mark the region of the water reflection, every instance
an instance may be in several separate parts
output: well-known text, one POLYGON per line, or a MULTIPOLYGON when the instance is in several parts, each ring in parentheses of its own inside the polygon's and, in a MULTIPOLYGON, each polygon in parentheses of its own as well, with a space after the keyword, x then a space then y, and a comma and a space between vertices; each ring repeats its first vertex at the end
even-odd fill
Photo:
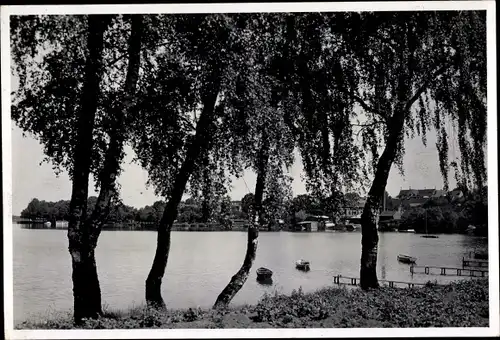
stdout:
POLYGON ((386 249, 384 233, 380 233, 379 239, 379 243, 378 247, 380 254, 378 257, 378 263, 381 267, 381 279, 384 280, 386 279, 386 261, 387 263, 386 249))
POLYGON ((259 284, 267 286, 269 286, 273 285, 273 279, 271 278, 263 278, 257 277, 256 280, 259 284))

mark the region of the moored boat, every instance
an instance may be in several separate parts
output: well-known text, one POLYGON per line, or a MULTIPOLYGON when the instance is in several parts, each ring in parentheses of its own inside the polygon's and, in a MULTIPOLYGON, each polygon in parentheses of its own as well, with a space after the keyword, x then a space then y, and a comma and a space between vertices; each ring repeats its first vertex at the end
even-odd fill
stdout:
POLYGON ((296 261, 296 267, 297 269, 306 271, 310 270, 310 262, 302 259, 296 261))
POLYGON ((398 261, 404 263, 412 264, 416 263, 417 258, 407 255, 399 254, 397 257, 398 261))
POLYGON ((257 275, 257 280, 267 280, 271 279, 273 272, 269 269, 262 267, 261 267, 256 270, 257 275))

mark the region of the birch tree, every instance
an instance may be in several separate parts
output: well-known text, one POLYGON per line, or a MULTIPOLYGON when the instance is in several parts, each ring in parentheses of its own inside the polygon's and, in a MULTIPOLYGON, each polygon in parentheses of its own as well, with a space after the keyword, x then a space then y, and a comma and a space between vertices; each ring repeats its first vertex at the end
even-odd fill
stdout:
POLYGON ((38 16, 14 17, 11 24, 12 53, 20 83, 13 100, 12 118, 24 131, 30 133, 42 143, 47 161, 51 161, 58 173, 63 170, 68 171, 72 184, 68 231, 69 249, 72 260, 72 271, 75 321, 80 322, 83 318, 96 317, 102 313, 100 289, 95 258, 95 250, 102 225, 106 220, 112 198, 116 196, 116 177, 120 174, 125 138, 125 118, 134 106, 135 90, 139 74, 142 22, 141 16, 125 18, 103 15, 90 16, 38 16), (91 214, 87 217, 87 207, 89 178, 93 174, 100 192, 91 214), (115 52, 120 48, 127 49, 127 63, 113 63, 115 52), (115 83, 112 78, 121 72, 126 75, 120 85, 115 83), (128 32, 129 39, 124 38, 128 32))

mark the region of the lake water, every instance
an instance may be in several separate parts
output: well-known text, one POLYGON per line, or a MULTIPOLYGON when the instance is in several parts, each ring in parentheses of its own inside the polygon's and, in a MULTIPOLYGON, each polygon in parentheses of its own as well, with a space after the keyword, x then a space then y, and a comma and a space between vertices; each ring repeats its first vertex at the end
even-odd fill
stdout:
MULTIPOLYGON (((359 277, 361 234, 357 232, 319 232, 315 233, 261 232, 256 259, 248 281, 232 301, 233 305, 257 302, 265 292, 272 293, 276 291, 287 293, 300 287, 305 291, 312 291, 332 284, 333 275, 339 275, 359 277), (274 270, 272 286, 264 286, 256 282, 255 269, 262 266, 274 270), (296 270, 294 262, 301 258, 311 261, 311 270, 307 273, 296 270)), ((172 232, 172 241, 168 265, 162 287, 163 296, 169 308, 211 307, 218 295, 241 265, 245 254, 247 236, 246 232, 172 232)), ((51 310, 63 311, 72 309, 71 259, 67 249, 67 230, 33 229, 24 229, 14 223, 13 228, 14 318, 15 323, 44 314, 51 310)), ((103 303, 113 309, 124 309, 144 303, 144 284, 153 259, 156 245, 156 233, 147 231, 102 231, 96 253, 103 303)), ((450 280, 451 278, 439 276, 417 275, 411 276, 408 265, 398 263, 397 255, 401 253, 418 257, 418 265, 461 267, 462 255, 476 247, 487 246, 487 239, 463 235, 441 235, 436 239, 427 239, 411 233, 380 233, 378 261, 378 279, 420 282, 431 280, 450 280)))

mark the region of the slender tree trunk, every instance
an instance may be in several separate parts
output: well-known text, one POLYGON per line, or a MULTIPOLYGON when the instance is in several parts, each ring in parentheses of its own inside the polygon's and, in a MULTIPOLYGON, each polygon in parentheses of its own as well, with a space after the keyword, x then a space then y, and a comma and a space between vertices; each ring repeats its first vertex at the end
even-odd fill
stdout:
POLYGON ((211 127, 215 117, 215 106, 220 86, 221 76, 219 67, 215 67, 212 72, 211 77, 211 81, 207 82, 211 86, 207 86, 207 91, 203 99, 203 109, 197 124, 195 136, 188 148, 185 159, 177 174, 171 194, 166 206, 158 227, 157 244, 155 255, 151 269, 146 280, 145 289, 146 300, 148 305, 157 308, 164 308, 165 304, 161 294, 161 286, 167 263, 170 249, 171 229, 177 215, 178 207, 185 189, 187 183, 194 169, 197 159, 205 152, 209 149, 209 145, 212 138, 211 127))
POLYGON ((90 15, 88 21, 88 34, 87 41, 88 51, 85 72, 85 79, 80 116, 78 120, 77 142, 74 157, 73 177, 68 229, 69 251, 72 258, 72 270, 74 305, 74 314, 75 322, 80 322, 82 318, 95 318, 102 312, 100 291, 93 249, 89 247, 88 238, 89 234, 83 222, 86 218, 87 201, 91 159, 93 130, 99 92, 99 86, 102 70, 103 35, 110 18, 106 16, 90 15))
POLYGON ((404 118, 405 114, 403 111, 394 115, 390 134, 384 150, 378 162, 375 176, 368 194, 367 201, 365 204, 361 218, 362 234, 362 248, 360 278, 360 284, 363 289, 374 288, 378 288, 378 283, 376 271, 378 244, 378 236, 377 227, 379 211, 381 203, 380 199, 384 194, 390 170, 395 158, 400 137, 403 131, 404 118))
POLYGON ((228 284, 219 295, 213 307, 215 309, 223 308, 227 307, 230 302, 248 279, 249 273, 255 259, 258 244, 259 226, 262 214, 262 205, 266 179, 269 156, 268 151, 268 142, 266 136, 263 139, 263 145, 258 166, 258 174, 256 183, 254 203, 255 211, 252 223, 251 222, 248 229, 247 248, 244 260, 242 265, 238 272, 233 276, 228 284))
MULTIPOLYGON (((110 144, 106 152, 104 165, 100 175, 100 192, 90 220, 83 214, 77 222, 78 230, 71 224, 68 233, 70 240, 70 251, 73 261, 74 306, 74 320, 78 323, 84 318, 94 318, 102 313, 101 302, 101 295, 98 278, 95 257, 95 249, 102 225, 105 221, 109 213, 109 205, 114 190, 115 180, 119 170, 124 140, 124 116, 129 112, 133 105, 139 71, 140 57, 140 41, 142 26, 142 18, 135 15, 132 19, 132 30, 129 42, 129 62, 125 85, 123 103, 116 112, 116 120, 110 135, 110 144)), ((86 201, 88 193, 80 191, 80 198, 86 201)), ((101 55, 102 49, 102 36, 105 25, 100 33, 101 55)), ((86 169, 86 188, 88 188, 88 181, 89 173, 86 169)), ((77 214, 70 214, 74 224, 77 214)), ((86 168, 89 169, 90 161, 89 156, 86 168)), ((92 137, 92 129, 86 131, 92 137)), ((96 39, 96 36, 89 36, 89 39, 96 39)))
POLYGON ((360 284, 362 289, 377 288, 379 286, 376 272, 378 243, 378 235, 377 228, 379 211, 381 203, 385 190, 390 170, 398 151, 398 145, 403 141, 404 123, 406 118, 415 99, 411 98, 411 89, 410 85, 411 79, 409 75, 411 66, 408 63, 408 50, 406 44, 403 44, 400 54, 400 65, 398 74, 397 89, 397 102, 394 112, 390 118, 388 127, 389 135, 387 139, 385 148, 378 162, 373 182, 368 194, 367 201, 364 207, 361 218, 362 236, 362 247, 360 277, 360 284))
POLYGON ((120 170, 121 163, 125 138, 125 119, 130 113, 136 102, 136 89, 139 76, 142 29, 143 24, 141 15, 130 15, 131 25, 131 33, 128 46, 128 62, 126 78, 124 86, 124 91, 123 100, 115 110, 115 122, 110 133, 110 142, 105 155, 104 165, 100 175, 100 191, 90 219, 87 226, 90 232, 91 245, 96 246, 98 238, 100 234, 102 225, 108 217, 110 204, 115 188, 116 178, 120 170))

